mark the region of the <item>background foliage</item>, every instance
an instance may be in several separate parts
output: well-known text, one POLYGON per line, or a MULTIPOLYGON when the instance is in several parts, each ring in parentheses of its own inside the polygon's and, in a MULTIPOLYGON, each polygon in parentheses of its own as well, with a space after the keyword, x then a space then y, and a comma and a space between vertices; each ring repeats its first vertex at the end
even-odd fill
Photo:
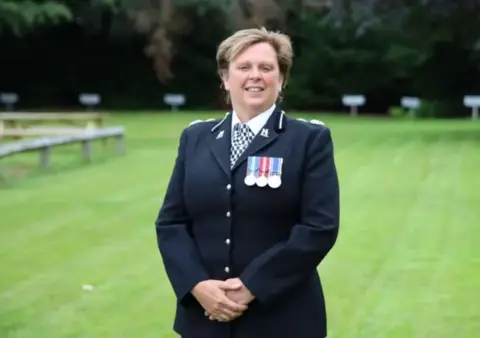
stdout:
POLYGON ((52 109, 78 108, 78 92, 97 92, 102 94, 104 109, 164 109, 163 93, 180 92, 186 95, 188 109, 226 109, 216 72, 215 51, 220 41, 237 29, 262 25, 288 33, 293 39, 296 54, 292 76, 285 93, 284 105, 288 109, 317 110, 341 110, 341 96, 345 93, 361 93, 367 96, 365 111, 386 114, 398 105, 402 96, 418 96, 425 100, 418 114, 422 116, 468 116, 469 112, 462 104, 463 95, 480 93, 480 0, 437 1, 377 0, 310 1, 274 0, 257 1, 237 0, 115 0, 65 1, 1 0, 0 5, 0 91, 16 91, 21 97, 20 108, 42 107, 52 109))

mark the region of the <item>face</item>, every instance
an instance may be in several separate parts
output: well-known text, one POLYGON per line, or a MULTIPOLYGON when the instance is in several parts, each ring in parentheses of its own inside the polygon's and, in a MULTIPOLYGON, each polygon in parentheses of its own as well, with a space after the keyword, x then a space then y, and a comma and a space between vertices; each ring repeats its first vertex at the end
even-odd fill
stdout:
POLYGON ((248 48, 238 55, 231 61, 227 72, 223 74, 223 82, 225 89, 229 91, 234 110, 246 110, 258 112, 264 111, 274 104, 282 87, 283 78, 280 73, 276 53, 273 47, 267 43, 258 43, 248 48))

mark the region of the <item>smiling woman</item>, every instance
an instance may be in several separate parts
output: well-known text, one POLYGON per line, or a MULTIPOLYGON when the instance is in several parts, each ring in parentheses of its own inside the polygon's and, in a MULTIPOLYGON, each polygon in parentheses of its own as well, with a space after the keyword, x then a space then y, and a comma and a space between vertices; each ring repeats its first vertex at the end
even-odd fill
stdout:
POLYGON ((227 102, 231 102, 241 121, 244 122, 250 118, 255 116, 257 111, 265 111, 280 98, 282 89, 286 85, 292 63, 293 53, 290 40, 286 35, 275 32, 269 32, 264 29, 249 29, 240 31, 228 38, 219 46, 217 54, 217 62, 220 76, 224 87, 227 91, 227 102), (230 96, 235 96, 237 100, 232 101, 230 96))
POLYGON ((195 123, 184 129, 180 137, 177 157, 169 185, 155 223, 158 245, 166 271, 177 298, 177 304, 174 330, 184 338, 250 338, 283 337, 321 338, 327 336, 325 301, 317 267, 336 242, 339 224, 339 190, 330 129, 323 125, 289 118, 278 105, 281 92, 287 82, 293 55, 290 39, 286 35, 261 29, 248 29, 237 32, 220 44, 217 55, 218 71, 233 111, 221 120, 195 123))

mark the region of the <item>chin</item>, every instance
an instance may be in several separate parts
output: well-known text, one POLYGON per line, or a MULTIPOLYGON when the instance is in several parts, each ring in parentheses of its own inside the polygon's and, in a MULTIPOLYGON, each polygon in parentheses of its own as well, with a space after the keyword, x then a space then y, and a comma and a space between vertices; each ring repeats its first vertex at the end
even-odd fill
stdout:
POLYGON ((250 99, 245 102, 245 106, 250 108, 253 109, 260 109, 265 110, 269 108, 272 104, 269 103, 269 102, 262 98, 262 99, 255 100, 257 99, 250 99))

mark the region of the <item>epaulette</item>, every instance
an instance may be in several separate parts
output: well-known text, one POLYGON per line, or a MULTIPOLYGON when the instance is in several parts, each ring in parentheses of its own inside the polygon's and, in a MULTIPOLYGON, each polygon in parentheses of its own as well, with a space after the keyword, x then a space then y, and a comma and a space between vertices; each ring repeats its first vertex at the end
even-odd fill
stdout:
POLYGON ((297 120, 304 122, 313 124, 318 125, 325 125, 324 122, 321 121, 316 119, 311 119, 313 120, 308 121, 305 119, 301 118, 297 118, 297 120))
POLYGON ((325 125, 324 122, 323 122, 319 120, 313 119, 314 120, 310 120, 310 123, 318 125, 325 125))
POLYGON ((211 122, 216 120, 212 118, 208 119, 202 120, 201 119, 195 120, 189 123, 189 126, 199 123, 204 122, 211 122))
POLYGON ((211 130, 211 132, 215 132, 222 124, 227 118, 230 113, 227 112, 225 115, 225 117, 221 120, 214 126, 213 127, 211 130))

